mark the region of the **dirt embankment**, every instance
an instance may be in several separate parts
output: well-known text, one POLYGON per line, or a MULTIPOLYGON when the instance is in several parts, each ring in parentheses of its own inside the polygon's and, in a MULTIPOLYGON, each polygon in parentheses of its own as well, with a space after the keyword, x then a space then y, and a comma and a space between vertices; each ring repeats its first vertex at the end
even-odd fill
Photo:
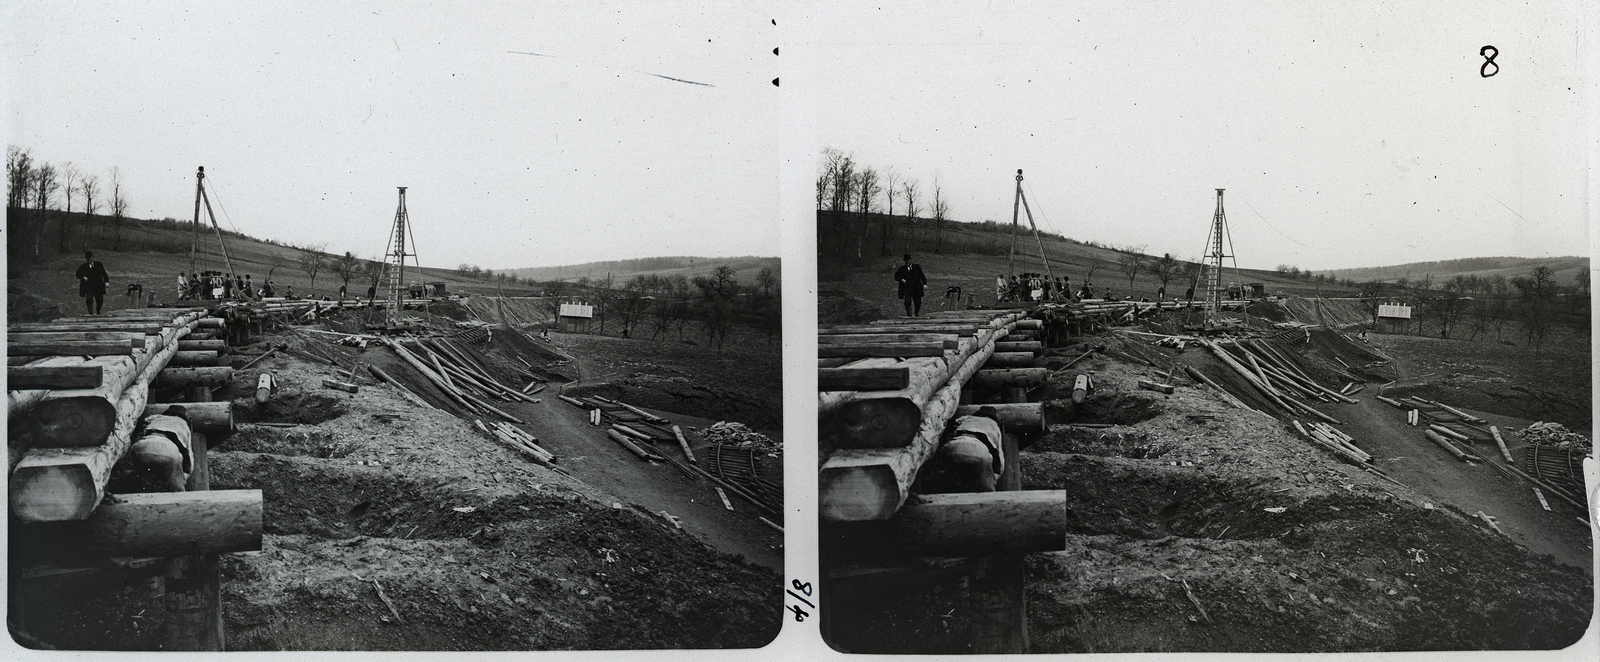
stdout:
MULTIPOLYGON (((707 483, 636 459, 588 424, 584 413, 552 397, 561 380, 577 376, 578 366, 563 349, 499 329, 482 342, 460 337, 449 344, 512 388, 521 388, 531 372, 554 380, 538 403, 496 402, 498 407, 520 418, 567 473, 553 471, 486 437, 453 411, 458 406, 385 348, 335 345, 336 336, 294 326, 236 351, 236 366, 280 344, 291 348, 240 372, 216 397, 232 399, 240 430, 217 444, 210 454, 213 489, 262 489, 265 507, 263 550, 223 556, 223 609, 229 650, 499 650, 721 648, 756 647, 772 641, 781 626, 781 535, 758 522, 743 501, 728 513, 707 483), (433 406, 415 405, 389 386, 365 376, 356 394, 321 387, 325 378, 350 379, 321 358, 380 367, 433 406), (274 375, 278 388, 264 405, 253 401, 256 378, 265 372, 274 375)), ((80 599, 48 603, 53 617, 30 619, 32 635, 52 645, 78 649, 157 650, 164 639, 162 602, 148 575, 133 574, 125 583, 87 582, 70 588, 80 599)), ((355 330, 360 319, 322 319, 321 326, 355 330)), ((690 429, 710 424, 700 419, 682 419, 690 429)), ((440 330, 455 331, 441 316, 433 317, 440 330)), ((706 443, 690 430, 692 444, 706 443)))
MULTIPOLYGON (((1055 369, 1097 344, 1155 360, 1159 368, 1100 353, 1051 375, 1046 399, 1051 431, 1020 454, 1024 489, 1066 489, 1070 532, 1063 551, 1028 556, 1027 597, 1031 652, 1128 652, 1161 651, 1296 652, 1447 650, 1546 650, 1567 647, 1582 635, 1593 618, 1592 538, 1579 510, 1560 503, 1543 513, 1526 486, 1446 456, 1403 422, 1387 428, 1341 425, 1375 456, 1373 464, 1406 485, 1397 485, 1337 459, 1269 415, 1231 407, 1206 387, 1164 372, 1169 365, 1192 365, 1256 408, 1270 406, 1204 348, 1152 348, 1136 337, 1107 334, 1047 350, 1046 363, 1055 369), (1094 374, 1098 390, 1079 406, 1064 399, 1077 372, 1094 374), (1138 388, 1138 379, 1176 383, 1176 393, 1166 395, 1138 388), (1498 516, 1498 532, 1476 515, 1480 510, 1498 516)), ((973 636, 967 625, 982 618, 960 584, 947 582, 881 595, 880 603, 860 605, 878 627, 847 642, 856 652, 967 652, 973 636)), ((1274 347, 1335 391, 1356 374, 1378 376, 1405 370, 1364 347, 1328 330, 1270 341, 1274 347)), ((1349 422, 1386 414, 1387 405, 1318 404, 1318 408, 1349 422)), ((1369 383, 1360 398, 1368 400, 1378 384, 1369 383)))

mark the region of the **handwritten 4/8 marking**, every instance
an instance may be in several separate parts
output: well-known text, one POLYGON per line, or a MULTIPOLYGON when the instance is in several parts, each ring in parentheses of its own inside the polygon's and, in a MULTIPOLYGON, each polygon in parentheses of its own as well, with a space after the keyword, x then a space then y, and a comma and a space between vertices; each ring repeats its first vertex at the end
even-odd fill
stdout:
MULTIPOLYGON (((797 579, 791 581, 792 589, 785 590, 788 594, 803 603, 808 607, 814 610, 816 607, 807 597, 811 596, 813 591, 811 584, 797 579)), ((796 605, 789 605, 788 608, 794 615, 796 622, 803 622, 810 614, 796 605)))
POLYGON ((1485 45, 1480 50, 1480 56, 1485 57, 1485 61, 1480 67, 1480 75, 1485 78, 1495 76, 1499 71, 1499 65, 1494 61, 1498 54, 1498 49, 1490 45, 1485 45), (1489 73, 1488 69, 1489 66, 1494 66, 1494 71, 1489 73))

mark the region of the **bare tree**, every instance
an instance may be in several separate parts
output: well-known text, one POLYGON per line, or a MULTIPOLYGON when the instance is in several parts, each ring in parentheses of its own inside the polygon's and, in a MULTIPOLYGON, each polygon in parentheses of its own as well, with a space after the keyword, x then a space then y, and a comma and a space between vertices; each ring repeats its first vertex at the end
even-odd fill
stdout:
POLYGON ((936 244, 933 252, 938 253, 942 250, 942 234, 948 213, 947 201, 942 197, 942 186, 937 173, 933 183, 932 200, 930 210, 935 227, 936 244))
POLYGON ((361 260, 350 252, 346 251, 342 256, 336 258, 332 267, 336 275, 340 277, 343 289, 348 290, 349 281, 357 274, 361 267, 361 260))
POLYGON ((880 255, 886 256, 892 254, 892 223, 894 202, 898 194, 898 186, 903 176, 891 165, 884 169, 882 176, 883 185, 882 189, 887 203, 886 217, 881 225, 880 255))
POLYGON ((324 245, 307 246, 304 253, 300 258, 299 262, 301 269, 310 277, 310 283, 307 294, 309 295, 314 288, 315 279, 328 263, 329 256, 322 252, 324 245))
POLYGON ((1118 262, 1119 269, 1128 279, 1129 295, 1131 296, 1134 282, 1137 276, 1145 267, 1144 259, 1139 254, 1127 253, 1122 256, 1118 262))
POLYGON ((14 145, 8 145, 6 157, 6 168, 8 187, 7 207, 16 208, 25 208, 32 194, 32 181, 34 174, 34 166, 31 151, 14 145))
POLYGON ((1177 274, 1179 267, 1179 261, 1169 253, 1164 253, 1162 257, 1154 262, 1152 268, 1155 274, 1161 283, 1161 288, 1164 293, 1170 281, 1177 274))
POLYGON ((855 187, 859 219, 855 234, 856 242, 856 256, 858 263, 864 258, 864 247, 870 226, 869 219, 874 207, 874 202, 876 195, 881 189, 879 184, 880 176, 874 168, 867 167, 861 169, 856 178, 855 187))
POLYGON ((757 284, 762 288, 764 294, 770 297, 772 288, 777 286, 779 280, 776 274, 769 268, 764 267, 758 273, 756 277, 757 284))
POLYGON ((266 262, 268 270, 265 276, 265 280, 271 280, 278 269, 285 267, 288 263, 287 259, 279 253, 272 253, 267 257, 266 262))
POLYGON ((112 216, 112 223, 114 232, 113 245, 113 250, 121 250, 122 231, 128 204, 124 193, 121 187, 122 183, 119 168, 113 165, 110 172, 111 176, 110 183, 110 209, 112 216))
POLYGON ((912 234, 913 224, 920 211, 917 202, 919 192, 919 182, 913 178, 908 178, 901 186, 901 194, 905 202, 905 213, 906 217, 905 232, 905 245, 904 252, 912 252, 912 234))
POLYGON ((52 206, 51 200, 59 187, 56 167, 47 163, 43 163, 35 169, 33 181, 35 191, 36 215, 28 238, 32 255, 36 256, 40 255, 42 238, 45 233, 47 215, 52 206))
MULTIPOLYGON (((84 175, 80 182, 80 188, 84 201, 84 210, 86 215, 93 216, 99 211, 99 202, 97 198, 100 191, 99 186, 98 177, 94 175, 84 175)), ((85 222, 86 229, 89 221, 86 217, 85 222)))

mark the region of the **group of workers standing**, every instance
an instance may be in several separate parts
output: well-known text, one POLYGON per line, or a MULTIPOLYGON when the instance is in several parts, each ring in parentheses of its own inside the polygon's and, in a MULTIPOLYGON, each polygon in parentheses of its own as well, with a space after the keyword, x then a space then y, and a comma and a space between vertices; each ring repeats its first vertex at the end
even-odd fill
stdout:
MULTIPOLYGON (((179 272, 177 279, 178 300, 237 300, 248 301, 277 296, 272 281, 266 281, 258 291, 255 287, 252 275, 247 274, 242 276, 214 271, 206 271, 190 274, 179 272)), ((292 285, 284 296, 292 296, 292 285)))
POLYGON ((995 282, 997 302, 1042 302, 1051 301, 1066 302, 1083 299, 1093 298, 1093 285, 1087 281, 1080 290, 1072 293, 1070 277, 1051 277, 1036 273, 1024 273, 1009 278, 1004 275, 998 275, 995 282))

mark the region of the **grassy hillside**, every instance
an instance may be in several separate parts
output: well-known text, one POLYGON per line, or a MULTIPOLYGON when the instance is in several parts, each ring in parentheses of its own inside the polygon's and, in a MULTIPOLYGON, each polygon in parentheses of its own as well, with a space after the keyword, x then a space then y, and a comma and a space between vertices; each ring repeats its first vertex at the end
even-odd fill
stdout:
POLYGON ((751 283, 762 268, 769 269, 776 275, 781 275, 780 258, 751 256, 719 258, 684 256, 672 256, 613 261, 593 262, 573 265, 512 269, 505 272, 523 278, 530 278, 541 281, 573 281, 585 277, 595 280, 602 280, 609 274, 616 284, 640 275, 683 276, 691 278, 697 275, 706 275, 719 266, 727 266, 733 269, 741 282, 751 283))
MULTIPOLYGON (((916 219, 908 223, 906 218, 871 214, 863 224, 859 215, 818 211, 819 279, 825 282, 848 282, 862 277, 887 288, 890 300, 895 296, 891 275, 902 253, 912 252, 930 276, 929 300, 942 296, 947 285, 960 285, 965 292, 976 293, 978 302, 992 302, 994 276, 1008 272, 1011 237, 1008 225, 947 221, 941 234, 930 219, 916 219)), ((1041 236, 1054 275, 1069 276, 1075 288, 1089 278, 1100 291, 1109 286, 1118 297, 1148 297, 1154 300, 1161 281, 1147 268, 1136 274, 1131 285, 1120 265, 1130 252, 1056 236, 1041 236)), ((1293 278, 1275 271, 1226 268, 1223 282, 1265 283, 1268 295, 1309 295, 1338 296, 1353 295, 1354 288, 1293 278)), ((1039 255, 1039 244, 1030 231, 1017 236, 1016 272, 1046 272, 1039 255)), ((1188 283, 1180 272, 1167 284, 1168 298, 1182 294, 1188 283)), ((1142 256, 1147 262, 1159 256, 1142 256)))
POLYGON ((1413 281, 1431 276, 1434 283, 1439 283, 1457 276, 1492 277, 1498 275, 1508 278, 1529 273, 1537 266, 1546 266, 1554 270, 1557 283, 1570 284, 1577 272, 1589 270, 1590 258, 1575 256, 1544 258, 1496 257, 1469 258, 1366 268, 1325 270, 1321 272, 1343 279, 1347 278, 1359 281, 1393 281, 1403 278, 1413 281))
MULTIPOLYGON (((138 283, 157 294, 157 301, 174 300, 176 274, 191 271, 191 229, 184 223, 125 220, 119 234, 108 218, 58 214, 40 227, 30 210, 19 213, 13 209, 7 215, 9 283, 62 303, 66 312, 76 312, 76 284, 72 276, 85 248, 92 249, 111 274, 112 282, 108 290, 107 309, 125 307, 124 294, 129 283, 138 283)), ((291 285, 297 295, 326 296, 336 295, 343 279, 334 270, 332 255, 313 279, 304 266, 313 252, 226 232, 226 259, 215 235, 208 234, 194 257, 194 270, 228 271, 227 261, 231 259, 233 273, 250 274, 258 286, 270 271, 280 293, 291 285)), ((407 268, 406 281, 444 281, 449 292, 527 296, 539 293, 539 286, 463 277, 453 269, 425 267, 414 277, 414 268, 407 268)), ((350 280, 349 292, 365 294, 368 282, 359 274, 350 280)))

